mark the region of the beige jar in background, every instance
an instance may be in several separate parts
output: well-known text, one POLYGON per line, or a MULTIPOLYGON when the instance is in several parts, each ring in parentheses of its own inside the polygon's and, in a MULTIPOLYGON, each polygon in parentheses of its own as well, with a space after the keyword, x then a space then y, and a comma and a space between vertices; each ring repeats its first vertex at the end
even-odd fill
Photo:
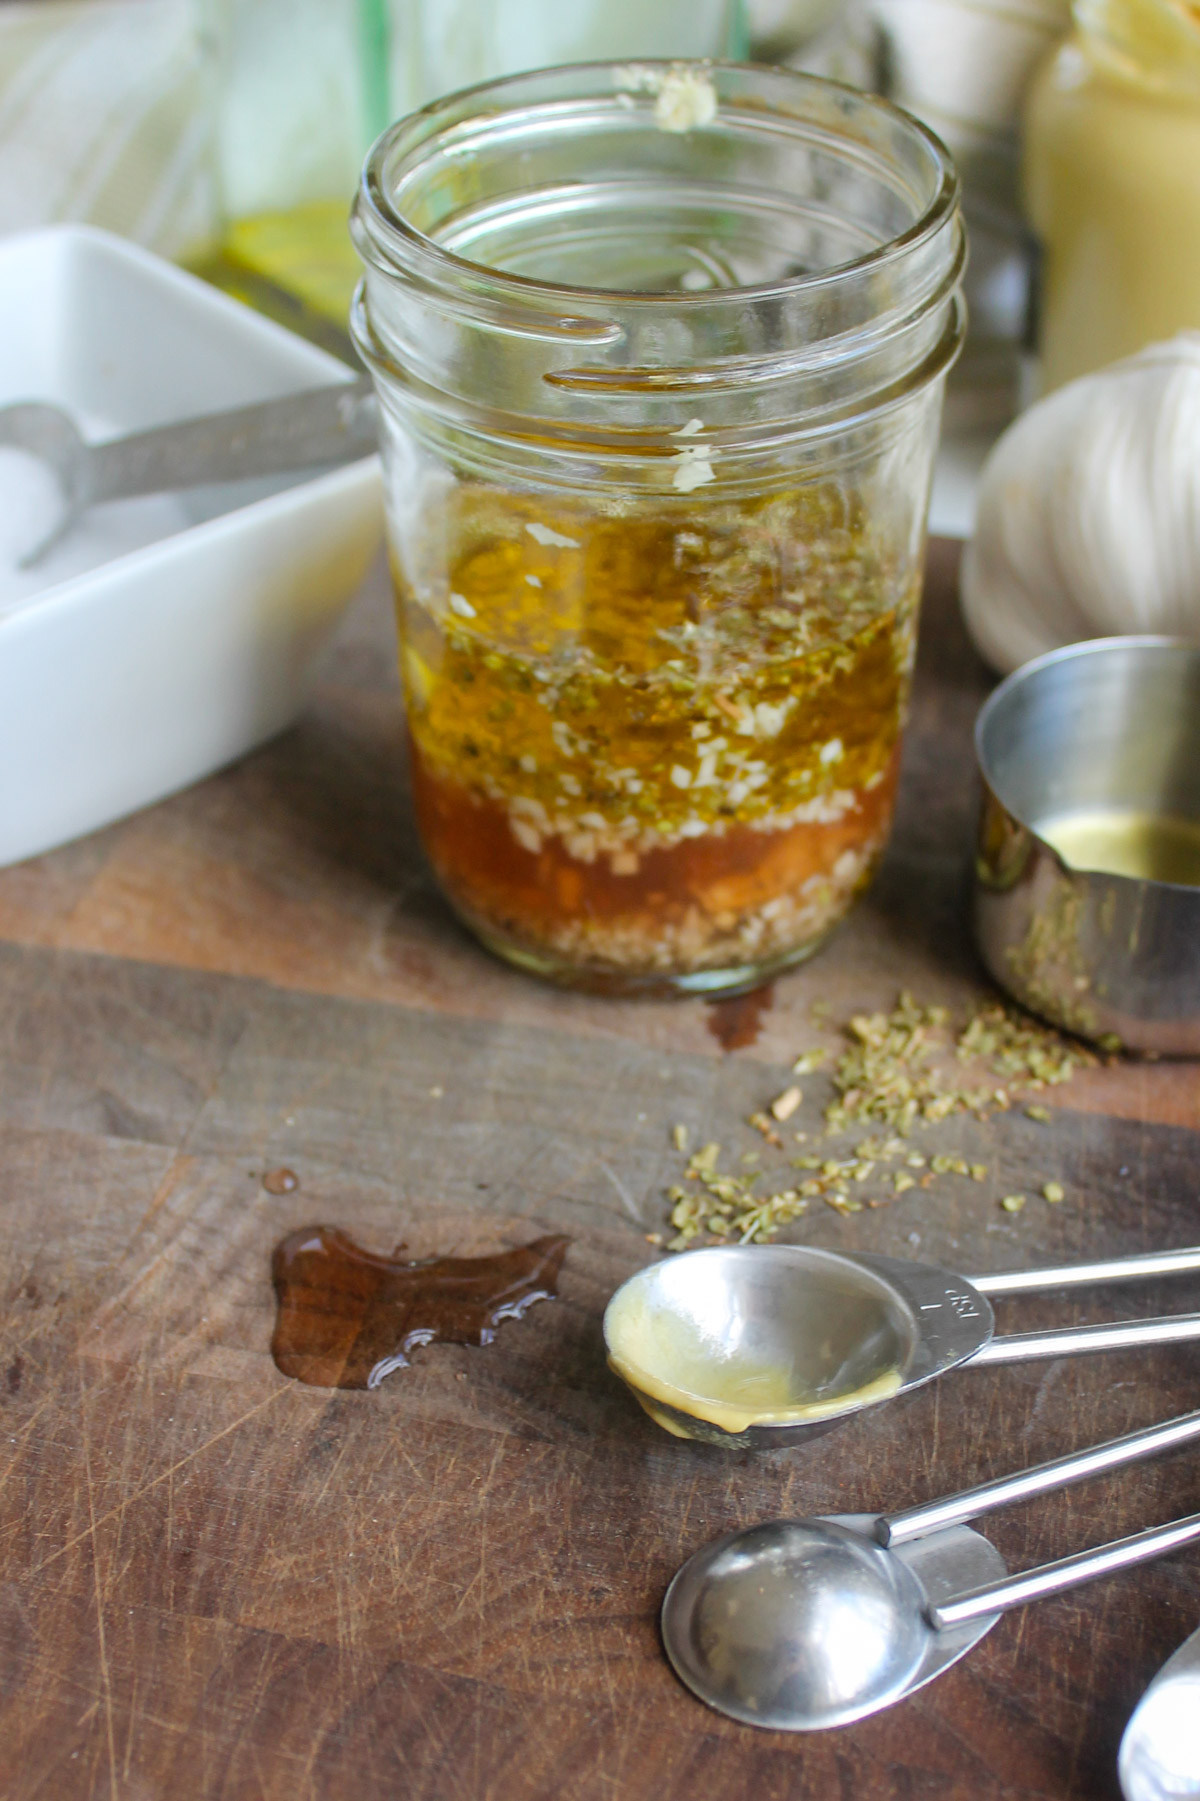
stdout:
POLYGON ((1036 76, 1026 107, 1023 179, 1028 217, 1041 246, 1039 342, 1042 392, 1186 328, 1200 328, 1200 6, 1183 0, 1074 0, 1074 30, 1036 76))

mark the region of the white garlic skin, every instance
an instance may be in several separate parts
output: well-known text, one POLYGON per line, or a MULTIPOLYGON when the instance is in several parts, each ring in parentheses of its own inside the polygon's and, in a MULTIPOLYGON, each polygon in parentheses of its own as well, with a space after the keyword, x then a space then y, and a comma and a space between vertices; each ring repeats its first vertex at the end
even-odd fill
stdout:
POLYGON ((982 471, 976 527, 963 561, 960 594, 968 630, 984 660, 1003 673, 1052 648, 1100 636, 1156 632, 1200 641, 1200 336, 1189 332, 1071 383, 1031 407, 997 441, 982 471))

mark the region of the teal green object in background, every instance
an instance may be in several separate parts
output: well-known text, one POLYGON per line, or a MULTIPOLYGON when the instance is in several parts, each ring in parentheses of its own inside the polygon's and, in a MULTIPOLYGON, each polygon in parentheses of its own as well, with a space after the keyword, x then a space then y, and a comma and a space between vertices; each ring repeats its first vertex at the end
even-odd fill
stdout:
POLYGON ((748 38, 743 0, 424 0, 378 0, 390 8, 390 99, 393 118, 461 87, 530 69, 580 61, 745 56, 748 38))
POLYGON ((363 121, 367 138, 373 142, 391 121, 389 82, 390 44, 390 23, 387 0, 359 0, 363 98, 363 121))
POLYGON ((510 73, 563 62, 740 57, 747 46, 745 0, 197 0, 217 66, 214 118, 223 205, 220 245, 192 264, 208 278, 333 349, 345 352, 344 323, 360 267, 346 229, 346 215, 366 149, 393 120, 447 92, 510 73))

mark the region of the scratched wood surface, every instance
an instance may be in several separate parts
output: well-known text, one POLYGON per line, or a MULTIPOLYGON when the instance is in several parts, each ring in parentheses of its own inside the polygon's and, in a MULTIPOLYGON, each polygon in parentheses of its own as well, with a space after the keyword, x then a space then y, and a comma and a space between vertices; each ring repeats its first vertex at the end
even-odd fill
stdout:
MULTIPOLYGON (((680 1561, 718 1532, 780 1513, 905 1505, 1195 1406, 1197 1355, 1186 1348, 960 1373, 793 1453, 750 1458, 671 1441, 642 1416, 604 1368, 598 1320, 612 1286, 646 1259, 677 1164, 672 1124, 748 1149, 745 1115, 777 1090, 792 1054, 823 1036, 809 1009, 890 1005, 899 986, 961 1006, 981 987, 961 921, 974 795, 968 727, 987 684, 956 623, 953 551, 935 545, 897 838, 880 882, 851 925, 811 966, 778 983, 755 1045, 723 1054, 701 1003, 611 1003, 551 992, 490 962, 449 920, 420 861, 409 816, 386 598, 376 579, 349 620, 298 728, 233 769, 119 826, 0 876, 0 1327, 0 1792, 10 1801, 383 1801, 673 1801, 678 1798, 1110 1797, 1123 1721, 1150 1675, 1200 1619, 1200 1557, 1183 1556, 1005 1618, 965 1663, 905 1705, 842 1732, 803 1738, 737 1727, 695 1703, 664 1664, 655 1623, 663 1589, 680 1561), (557 1229, 572 1235, 561 1295, 482 1350, 434 1346, 375 1394, 318 1392, 281 1379, 270 1361, 269 1251, 284 1231, 315 1220, 342 1225, 376 1248, 477 1252, 557 1229), (297 1171, 299 1191, 271 1196, 260 1176, 277 1164, 297 1171)), ((967 1271, 1196 1241, 1200 1086, 1194 1066, 1097 1069, 1057 1093, 1049 1127, 1012 1114, 959 1136, 991 1168, 987 1184, 948 1181, 847 1221, 823 1209, 796 1229, 808 1242, 938 1258, 967 1271), (1068 1201, 1004 1215, 997 1197, 1054 1175, 1068 1201)), ((1013 1565, 1025 1565, 1200 1508, 1200 1464, 1185 1452, 995 1517, 989 1531, 1013 1565)), ((1029 1325, 1200 1307, 1200 1281, 1006 1305, 1001 1323, 1029 1325)), ((800 1125, 817 1120, 823 1081, 810 1078, 800 1125)))

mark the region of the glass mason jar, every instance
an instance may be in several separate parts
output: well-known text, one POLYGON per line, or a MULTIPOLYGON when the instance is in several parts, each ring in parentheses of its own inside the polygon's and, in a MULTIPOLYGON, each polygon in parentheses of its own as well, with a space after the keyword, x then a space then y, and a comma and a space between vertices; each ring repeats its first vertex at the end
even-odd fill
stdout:
POLYGON ((811 954, 869 881, 889 833, 915 636, 927 501, 945 374, 961 343, 963 246, 956 175, 930 131, 877 99, 795 72, 704 63, 576 66, 524 75, 448 97, 391 128, 368 156, 352 226, 367 271, 352 314, 356 342, 377 383, 416 809, 425 846, 450 902, 483 942, 512 963, 559 981, 605 990, 738 991, 811 954))

